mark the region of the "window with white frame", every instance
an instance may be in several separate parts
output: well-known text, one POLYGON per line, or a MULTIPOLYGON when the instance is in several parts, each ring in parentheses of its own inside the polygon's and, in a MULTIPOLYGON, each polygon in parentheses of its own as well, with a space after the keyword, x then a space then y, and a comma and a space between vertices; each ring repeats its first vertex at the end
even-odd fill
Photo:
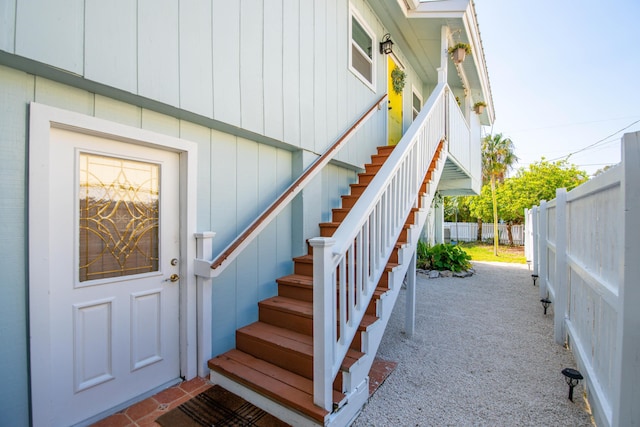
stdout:
POLYGON ((412 91, 412 116, 414 121, 420 112, 422 107, 422 99, 415 87, 414 87, 412 91))
POLYGON ((374 53, 375 39, 372 32, 365 23, 358 15, 356 11, 352 9, 350 16, 350 63, 349 67, 352 72, 373 90, 375 90, 374 85, 375 56, 374 53))

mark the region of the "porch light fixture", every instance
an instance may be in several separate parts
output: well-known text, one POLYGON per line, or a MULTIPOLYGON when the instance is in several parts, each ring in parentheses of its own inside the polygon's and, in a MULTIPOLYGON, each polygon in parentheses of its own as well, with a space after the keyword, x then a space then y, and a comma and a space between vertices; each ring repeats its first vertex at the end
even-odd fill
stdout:
POLYGON ((565 379, 570 388, 569 387, 569 392, 568 399, 573 402, 573 390, 575 386, 579 383, 579 381, 583 379, 583 377, 580 372, 574 369, 570 368, 564 368, 561 372, 565 377, 565 379))
POLYGON ((547 298, 544 298, 539 301, 541 302, 544 309, 544 313, 545 315, 547 314, 547 310, 549 306, 552 302, 552 301, 547 298))
POLYGON ((392 53, 392 48, 393 44, 394 44, 390 38, 390 34, 388 33, 383 36, 382 41, 381 43, 380 41, 380 53, 383 54, 387 54, 387 55, 392 53))
POLYGON ((539 274, 532 274, 531 276, 533 280, 533 286, 536 286, 536 283, 539 276, 537 275, 539 274))

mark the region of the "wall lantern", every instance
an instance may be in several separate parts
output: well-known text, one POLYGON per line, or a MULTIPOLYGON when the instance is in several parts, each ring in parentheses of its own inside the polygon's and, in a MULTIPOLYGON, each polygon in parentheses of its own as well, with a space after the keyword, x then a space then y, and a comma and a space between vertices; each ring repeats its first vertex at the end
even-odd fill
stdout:
POLYGON ((583 377, 580 372, 574 369, 570 368, 564 368, 561 372, 565 377, 565 379, 570 388, 569 387, 569 392, 568 399, 573 402, 573 390, 575 386, 579 383, 579 381, 583 379, 583 377))
POLYGON ((544 309, 544 315, 548 314, 547 313, 547 310, 549 306, 552 302, 548 298, 544 298, 539 301, 541 302, 544 309))
POLYGON ((388 33, 383 36, 382 41, 381 43, 380 41, 380 53, 383 54, 391 54, 392 52, 392 48, 393 44, 394 44, 390 38, 390 34, 388 33))

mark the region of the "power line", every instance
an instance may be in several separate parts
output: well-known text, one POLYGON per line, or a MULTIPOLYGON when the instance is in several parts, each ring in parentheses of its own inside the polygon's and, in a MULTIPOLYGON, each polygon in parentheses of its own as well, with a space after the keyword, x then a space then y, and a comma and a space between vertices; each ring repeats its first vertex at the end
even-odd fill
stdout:
MULTIPOLYGON (((575 151, 570 153, 565 156, 563 156, 553 159, 548 160, 550 161, 554 161, 563 159, 567 160, 573 155, 587 150, 607 141, 610 138, 621 132, 638 123, 640 123, 640 118, 625 127, 595 142, 575 151)), ((612 140, 607 142, 613 142, 612 140)))

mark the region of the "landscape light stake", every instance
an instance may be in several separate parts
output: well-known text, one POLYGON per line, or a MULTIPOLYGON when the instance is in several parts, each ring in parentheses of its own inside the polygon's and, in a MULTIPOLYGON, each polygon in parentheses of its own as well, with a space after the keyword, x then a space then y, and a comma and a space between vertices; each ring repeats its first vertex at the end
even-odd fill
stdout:
POLYGON ((548 306, 553 302, 547 298, 544 298, 539 301, 541 302, 544 309, 544 315, 548 314, 547 313, 548 306))
POLYGON ((531 276, 533 280, 533 286, 536 286, 536 283, 539 276, 537 275, 539 274, 532 274, 531 276))
POLYGON ((583 379, 583 377, 580 372, 574 369, 570 368, 564 368, 561 372, 565 377, 565 379, 570 388, 569 387, 569 392, 568 399, 573 402, 573 390, 575 386, 579 383, 579 381, 583 379))

